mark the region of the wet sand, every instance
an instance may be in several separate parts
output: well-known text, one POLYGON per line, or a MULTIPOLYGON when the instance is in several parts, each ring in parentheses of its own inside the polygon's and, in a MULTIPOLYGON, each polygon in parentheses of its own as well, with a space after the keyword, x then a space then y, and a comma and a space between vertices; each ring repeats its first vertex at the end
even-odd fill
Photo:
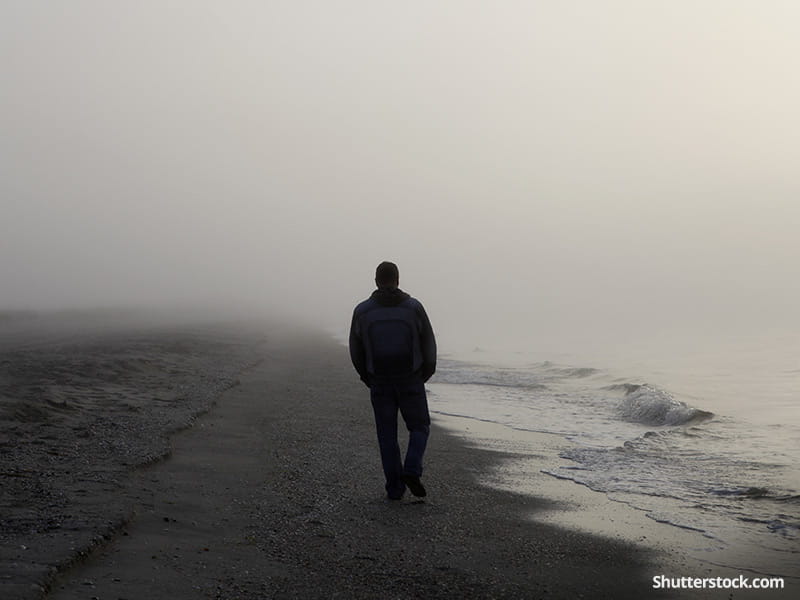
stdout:
MULTIPOLYGON (((448 434, 456 436, 464 443, 484 451, 497 451, 499 459, 489 467, 482 482, 501 490, 547 498, 552 501, 552 508, 534 508, 526 515, 530 520, 575 530, 648 548, 651 563, 646 569, 650 577, 663 576, 670 578, 718 578, 734 580, 742 576, 752 579, 766 576, 755 570, 741 570, 714 563, 719 556, 714 543, 698 531, 681 528, 651 519, 646 513, 567 479, 559 479, 548 474, 569 463, 559 454, 571 444, 559 435, 515 429, 495 423, 455 416, 439 414, 434 418, 448 434)), ((686 589, 672 593, 678 598, 700 597, 713 600, 754 600, 760 598, 779 600, 796 598, 800 579, 785 577, 783 589, 757 590, 727 589, 686 589)), ((650 591, 642 591, 642 598, 650 598, 650 591)))
MULTIPOLYGON (((680 565, 680 549, 637 540, 638 531, 621 535, 592 533, 560 516, 575 510, 575 504, 548 493, 525 493, 497 486, 496 469, 520 459, 514 449, 484 449, 434 422, 424 478, 429 494, 423 503, 408 495, 402 502, 386 502, 368 393, 352 371, 346 349, 323 334, 275 330, 254 350, 256 363, 237 374, 238 384, 220 393, 213 408, 190 428, 172 435, 168 459, 130 471, 117 488, 95 498, 130 508, 81 559, 51 563, 58 571, 24 581, 18 575, 0 588, 2 598, 38 598, 44 594, 33 585, 44 585, 52 599, 231 598, 649 598, 668 597, 652 589, 651 578, 667 565, 680 565)), ((598 510, 613 523, 621 505, 598 510)))

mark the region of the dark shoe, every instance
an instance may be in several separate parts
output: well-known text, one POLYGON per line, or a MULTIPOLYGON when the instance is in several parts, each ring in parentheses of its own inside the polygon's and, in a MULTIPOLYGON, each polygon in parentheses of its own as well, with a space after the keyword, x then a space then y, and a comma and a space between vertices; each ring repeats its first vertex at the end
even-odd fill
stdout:
POLYGON ((415 475, 403 475, 402 478, 403 482, 407 485, 413 495, 419 497, 426 497, 426 491, 421 482, 419 477, 415 475))
POLYGON ((397 485, 391 487, 387 486, 386 495, 387 500, 393 501, 397 501, 402 499, 404 495, 406 490, 406 486, 401 481, 397 481, 397 485))

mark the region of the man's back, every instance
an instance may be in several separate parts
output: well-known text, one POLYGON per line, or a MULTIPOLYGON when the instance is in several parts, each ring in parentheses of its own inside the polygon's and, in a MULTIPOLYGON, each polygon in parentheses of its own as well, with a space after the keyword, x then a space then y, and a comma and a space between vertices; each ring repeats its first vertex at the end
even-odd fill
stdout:
POLYGON ((425 381, 435 372, 436 356, 435 338, 429 320, 421 303, 397 287, 381 287, 373 292, 370 298, 358 304, 354 311, 350 334, 350 348, 353 364, 365 382, 380 380, 393 380, 419 376, 425 381))

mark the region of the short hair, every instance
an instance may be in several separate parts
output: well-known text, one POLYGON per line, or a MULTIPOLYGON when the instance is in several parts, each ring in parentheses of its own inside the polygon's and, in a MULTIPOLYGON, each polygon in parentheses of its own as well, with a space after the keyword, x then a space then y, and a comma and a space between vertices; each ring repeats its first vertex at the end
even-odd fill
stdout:
POLYGON ((397 285, 399 282, 399 271, 397 265, 391 262, 385 261, 380 263, 376 269, 375 281, 378 286, 391 285, 397 285))

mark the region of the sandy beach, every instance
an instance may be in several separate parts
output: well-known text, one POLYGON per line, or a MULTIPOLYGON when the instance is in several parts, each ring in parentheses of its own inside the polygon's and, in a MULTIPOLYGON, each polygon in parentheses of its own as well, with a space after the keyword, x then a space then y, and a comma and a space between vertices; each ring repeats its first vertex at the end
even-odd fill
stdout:
MULTIPOLYGON (((257 355, 236 375, 236 384, 220 392, 209 411, 195 419, 193 426, 171 435, 164 459, 116 475, 117 486, 92 490, 93 503, 115 507, 116 517, 66 555, 50 545, 59 533, 57 529, 5 549, 0 597, 6 598, 99 599, 180 598, 586 598, 714 597, 707 590, 667 594, 652 588, 653 575, 705 577, 715 574, 710 567, 683 560, 680 547, 690 541, 624 506, 570 482, 557 481, 538 472, 536 445, 542 461, 549 460, 547 436, 515 434, 435 415, 424 478, 429 494, 423 503, 408 495, 402 502, 386 502, 368 394, 351 369, 346 349, 322 333, 283 329, 266 330, 263 341, 251 349, 257 355)), ((717 597, 785 597, 774 590, 751 596, 726 593, 717 597)))

